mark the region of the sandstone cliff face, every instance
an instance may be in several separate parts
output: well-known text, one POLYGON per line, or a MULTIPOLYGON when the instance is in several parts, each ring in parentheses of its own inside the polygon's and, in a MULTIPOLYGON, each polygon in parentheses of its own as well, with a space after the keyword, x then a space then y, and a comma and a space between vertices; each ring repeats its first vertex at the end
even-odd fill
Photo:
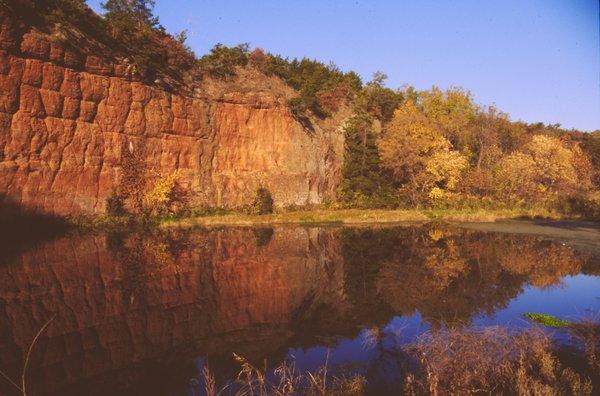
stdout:
POLYGON ((0 15, 0 188, 0 197, 26 207, 62 214, 85 214, 105 212, 107 199, 117 187, 122 173, 123 150, 130 150, 140 156, 146 167, 167 174, 179 169, 181 186, 190 193, 193 205, 237 207, 251 202, 256 188, 262 185, 270 190, 277 205, 320 203, 333 198, 339 180, 343 149, 343 135, 340 128, 347 111, 343 110, 331 120, 314 123, 314 131, 307 131, 292 116, 286 104, 293 93, 282 81, 245 69, 231 82, 207 81, 199 86, 172 93, 155 86, 145 85, 132 79, 126 62, 116 60, 110 62, 93 54, 81 54, 33 30, 18 33, 4 16, 0 15))

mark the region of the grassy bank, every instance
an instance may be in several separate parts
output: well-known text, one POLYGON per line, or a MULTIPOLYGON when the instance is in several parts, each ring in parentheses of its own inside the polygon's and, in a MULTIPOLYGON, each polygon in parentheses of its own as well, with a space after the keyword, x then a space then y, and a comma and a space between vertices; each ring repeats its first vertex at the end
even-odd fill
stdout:
POLYGON ((369 224, 384 224, 388 223, 437 221, 460 222, 490 222, 505 219, 528 218, 538 218, 559 219, 564 218, 560 214, 541 209, 511 209, 489 210, 480 209, 472 210, 416 210, 350 209, 315 209, 284 212, 265 215, 253 215, 234 212, 213 214, 192 217, 160 219, 157 224, 162 227, 180 227, 184 228, 212 226, 245 226, 275 224, 346 224, 350 225, 369 224))

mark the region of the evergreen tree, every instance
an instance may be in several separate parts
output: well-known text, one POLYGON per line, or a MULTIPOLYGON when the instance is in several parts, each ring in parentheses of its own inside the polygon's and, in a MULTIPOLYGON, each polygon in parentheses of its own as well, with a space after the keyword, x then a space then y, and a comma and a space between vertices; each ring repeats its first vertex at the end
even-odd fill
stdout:
POLYGON ((158 27, 158 18, 153 15, 152 11, 155 4, 155 0, 108 0, 101 6, 106 10, 105 17, 116 29, 120 34, 137 33, 158 27))
POLYGON ((390 195, 390 188, 381 172, 379 155, 376 141, 377 135, 374 126, 374 118, 366 112, 358 112, 349 121, 345 129, 345 144, 344 165, 342 171, 343 179, 340 190, 340 199, 347 204, 358 206, 385 206, 386 197, 390 195))
POLYGON ((137 71, 148 80, 152 80, 159 70, 164 67, 166 60, 166 53, 157 40, 157 32, 164 34, 164 28, 158 24, 158 18, 154 16, 152 12, 155 2, 154 0, 108 0, 101 6, 106 10, 105 17, 112 29, 113 36, 123 44, 130 54, 130 58, 137 67, 137 71))

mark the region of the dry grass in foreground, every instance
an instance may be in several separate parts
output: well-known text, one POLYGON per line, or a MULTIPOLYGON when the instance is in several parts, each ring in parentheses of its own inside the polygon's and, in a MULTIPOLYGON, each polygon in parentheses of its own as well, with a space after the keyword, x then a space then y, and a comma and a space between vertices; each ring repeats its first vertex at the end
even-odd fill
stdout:
MULTIPOLYGON (((583 323, 574 329, 573 336, 582 343, 582 361, 588 366, 576 371, 560 362, 556 355, 550 338, 539 328, 516 332, 500 327, 491 327, 478 330, 464 328, 431 332, 411 344, 402 347, 397 351, 398 357, 408 361, 392 386, 398 394, 417 395, 486 394, 541 395, 591 395, 595 392, 590 376, 596 378, 600 375, 598 360, 599 325, 595 323, 583 323)), ((271 380, 267 379, 266 370, 257 369, 242 357, 234 355, 241 368, 235 381, 219 389, 209 368, 205 367, 203 372, 206 395, 213 396, 226 394, 245 395, 360 395, 370 393, 367 378, 360 374, 342 375, 328 373, 327 363, 315 373, 298 371, 293 360, 286 361, 273 370, 271 380)))
POLYGON ((234 354, 235 359, 241 366, 235 382, 217 390, 214 377, 209 368, 205 366, 202 374, 204 378, 204 391, 207 396, 215 396, 225 394, 233 394, 237 396, 254 395, 260 396, 273 395, 281 396, 302 395, 335 395, 343 396, 360 395, 364 394, 366 380, 362 375, 342 376, 336 376, 328 375, 328 369, 327 362, 315 373, 308 372, 302 373, 298 370, 293 360, 285 361, 273 370, 276 381, 268 381, 265 369, 258 369, 241 356, 234 354))
POLYGON ((584 374, 563 366, 554 353, 551 340, 540 330, 536 328, 516 333, 501 327, 491 327, 480 330, 450 330, 427 334, 415 344, 408 347, 408 352, 418 360, 418 370, 407 374, 404 389, 406 394, 504 394, 527 395, 592 395, 592 381, 584 374))

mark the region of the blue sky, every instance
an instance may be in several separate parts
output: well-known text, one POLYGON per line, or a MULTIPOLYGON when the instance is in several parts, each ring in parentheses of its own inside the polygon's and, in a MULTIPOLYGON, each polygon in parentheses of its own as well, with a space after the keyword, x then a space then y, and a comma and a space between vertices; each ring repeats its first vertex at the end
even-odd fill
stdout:
MULTIPOLYGON (((163 25, 172 33, 189 29, 188 43, 198 55, 204 54, 217 42, 230 45, 246 42, 271 52, 291 57, 310 57, 326 62, 332 61, 344 70, 356 70, 367 82, 375 71, 382 70, 389 76, 387 85, 395 89, 407 83, 423 90, 435 85, 442 87, 460 86, 470 90, 479 104, 495 104, 514 119, 532 122, 561 123, 564 127, 588 130, 600 129, 600 32, 598 0, 469 0, 410 1, 374 0, 369 1, 315 0, 157 0, 155 11, 163 25)), ((88 0, 88 4, 100 12, 100 0, 88 0)))

